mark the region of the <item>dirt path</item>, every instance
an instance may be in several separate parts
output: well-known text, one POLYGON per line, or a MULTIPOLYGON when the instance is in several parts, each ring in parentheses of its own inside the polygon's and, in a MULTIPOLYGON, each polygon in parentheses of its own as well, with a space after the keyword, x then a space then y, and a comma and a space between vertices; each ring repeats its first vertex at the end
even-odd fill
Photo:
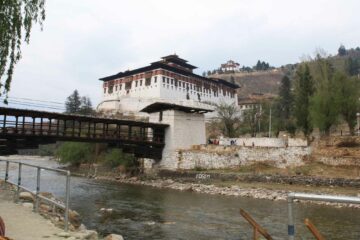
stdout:
POLYGON ((6 236, 12 239, 17 240, 32 240, 51 239, 56 240, 65 238, 54 235, 63 232, 63 230, 54 226, 52 223, 36 213, 32 212, 32 208, 25 207, 19 204, 15 204, 12 200, 8 190, 3 190, 0 186, 0 215, 3 219, 5 223, 6 229, 6 236))

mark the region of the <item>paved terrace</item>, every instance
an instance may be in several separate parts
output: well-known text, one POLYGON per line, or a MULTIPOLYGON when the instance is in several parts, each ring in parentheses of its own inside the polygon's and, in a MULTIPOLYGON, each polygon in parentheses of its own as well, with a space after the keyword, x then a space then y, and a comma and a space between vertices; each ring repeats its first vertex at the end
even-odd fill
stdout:
POLYGON ((6 229, 6 236, 14 240, 34 240, 49 239, 53 240, 64 239, 63 237, 56 236, 56 234, 62 233, 63 229, 56 227, 48 220, 47 220, 38 214, 33 212, 31 208, 20 205, 22 204, 17 204, 12 201, 13 193, 9 190, 5 190, 3 184, 0 188, 0 215, 3 219, 5 223, 6 229))

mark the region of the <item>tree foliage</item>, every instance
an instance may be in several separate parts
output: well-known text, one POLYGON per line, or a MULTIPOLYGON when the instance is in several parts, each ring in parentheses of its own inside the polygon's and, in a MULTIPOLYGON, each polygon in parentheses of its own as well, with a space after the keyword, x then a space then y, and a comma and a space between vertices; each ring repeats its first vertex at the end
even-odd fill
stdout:
POLYGON ((308 64, 301 64, 298 68, 296 72, 296 76, 294 96, 294 116, 296 120, 296 124, 299 129, 303 132, 305 136, 309 136, 313 128, 311 122, 310 113, 309 108, 310 110, 310 98, 314 92, 314 86, 313 79, 310 73, 310 69, 308 64))
POLYGON ((42 28, 42 24, 45 19, 45 0, 0 0, 0 81, 0 95, 7 95, 10 90, 11 83, 15 65, 21 59, 21 44, 23 40, 27 43, 29 43, 31 30, 34 23, 39 23, 42 28))
POLYGON ((283 131, 285 130, 292 134, 294 134, 296 129, 295 128, 292 116, 293 106, 294 102, 294 98, 292 92, 291 82, 289 77, 285 75, 282 79, 279 91, 279 95, 278 99, 275 100, 274 107, 274 119, 273 123, 275 131, 276 131, 276 135, 278 135, 279 131, 283 131))
POLYGON ((77 90, 74 90, 74 91, 67 99, 65 103, 66 113, 80 114, 85 115, 92 115, 94 112, 90 98, 83 96, 82 98, 77 90))
POLYGON ((345 70, 350 76, 354 76, 360 73, 360 63, 359 59, 354 59, 351 57, 349 57, 345 62, 345 70))
POLYGON ((341 44, 338 50, 338 55, 341 56, 345 56, 347 52, 345 46, 342 44, 341 44))
POLYGON ((250 133, 252 137, 255 137, 256 136, 256 132, 261 129, 258 129, 259 123, 260 121, 260 127, 261 125, 261 118, 263 118, 262 113, 262 108, 261 104, 254 104, 251 108, 244 111, 242 121, 243 127, 241 130, 242 134, 246 133, 250 133))
POLYGON ((74 166, 78 166, 82 163, 85 163, 92 162, 94 157, 95 157, 95 144, 86 143, 72 142, 66 142, 62 144, 61 145, 56 152, 56 156, 60 159, 60 162, 65 163, 69 163, 74 166))
POLYGON ((137 164, 136 158, 133 155, 124 153, 123 152, 121 149, 113 148, 115 149, 110 149, 110 151, 106 154, 105 159, 106 164, 107 164, 112 167, 123 166, 126 168, 130 168, 136 166, 137 164))
POLYGON ((222 126, 222 131, 225 137, 237 137, 239 132, 240 126, 240 118, 239 120, 240 111, 238 107, 234 104, 230 104, 220 103, 220 104, 216 106, 216 108, 217 114, 222 126))
POLYGON ((256 65, 252 68, 254 68, 254 70, 261 71, 267 70, 271 68, 270 64, 265 62, 266 61, 262 61, 258 60, 256 65))
POLYGON ((354 130, 356 123, 356 114, 359 108, 359 83, 357 79, 353 77, 350 77, 345 74, 341 72, 337 72, 334 76, 335 87, 336 95, 336 104, 338 108, 340 114, 347 124, 349 128, 351 135, 354 135, 354 130))
POLYGON ((336 122, 338 115, 338 108, 335 96, 336 96, 336 90, 334 70, 332 66, 329 61, 323 58, 318 57, 316 61, 315 77, 316 83, 316 90, 314 94, 311 98, 311 106, 310 110, 313 123, 316 126, 328 136, 330 132, 330 129, 336 122))

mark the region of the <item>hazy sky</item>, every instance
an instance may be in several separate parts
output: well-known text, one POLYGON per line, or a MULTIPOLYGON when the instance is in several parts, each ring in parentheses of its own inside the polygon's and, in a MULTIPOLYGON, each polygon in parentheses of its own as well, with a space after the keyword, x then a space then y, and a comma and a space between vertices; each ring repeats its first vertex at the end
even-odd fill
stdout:
POLYGON ((46 19, 42 32, 38 26, 34 26, 29 45, 22 45, 23 58, 16 67, 10 96, 63 102, 74 89, 78 89, 81 95, 88 95, 92 100, 95 107, 101 99, 101 83, 98 79, 118 72, 144 66, 158 59, 162 56, 175 53, 200 69, 195 70, 199 75, 205 70, 218 68, 220 64, 230 59, 236 60, 242 65, 253 66, 258 59, 264 60, 275 66, 297 62, 304 55, 312 54, 319 47, 334 55, 342 42, 347 48, 360 46, 360 19, 359 15, 360 1, 342 0, 335 1, 327 0, 278 1, 274 0, 255 1, 207 0, 98 0, 46 0, 46 19))

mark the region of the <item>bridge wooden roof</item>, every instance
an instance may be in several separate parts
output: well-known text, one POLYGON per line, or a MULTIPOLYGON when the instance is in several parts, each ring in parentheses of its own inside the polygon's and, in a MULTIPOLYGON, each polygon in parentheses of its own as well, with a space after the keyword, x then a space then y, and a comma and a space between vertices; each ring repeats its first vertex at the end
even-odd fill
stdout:
POLYGON ((89 116, 74 114, 61 113, 42 111, 34 110, 20 109, 12 108, 0 107, 0 112, 2 115, 6 115, 22 117, 22 116, 36 118, 46 118, 50 119, 69 120, 74 120, 88 122, 97 123, 120 124, 136 126, 143 127, 148 127, 165 128, 169 126, 168 124, 152 123, 140 121, 126 120, 99 117, 89 116))

